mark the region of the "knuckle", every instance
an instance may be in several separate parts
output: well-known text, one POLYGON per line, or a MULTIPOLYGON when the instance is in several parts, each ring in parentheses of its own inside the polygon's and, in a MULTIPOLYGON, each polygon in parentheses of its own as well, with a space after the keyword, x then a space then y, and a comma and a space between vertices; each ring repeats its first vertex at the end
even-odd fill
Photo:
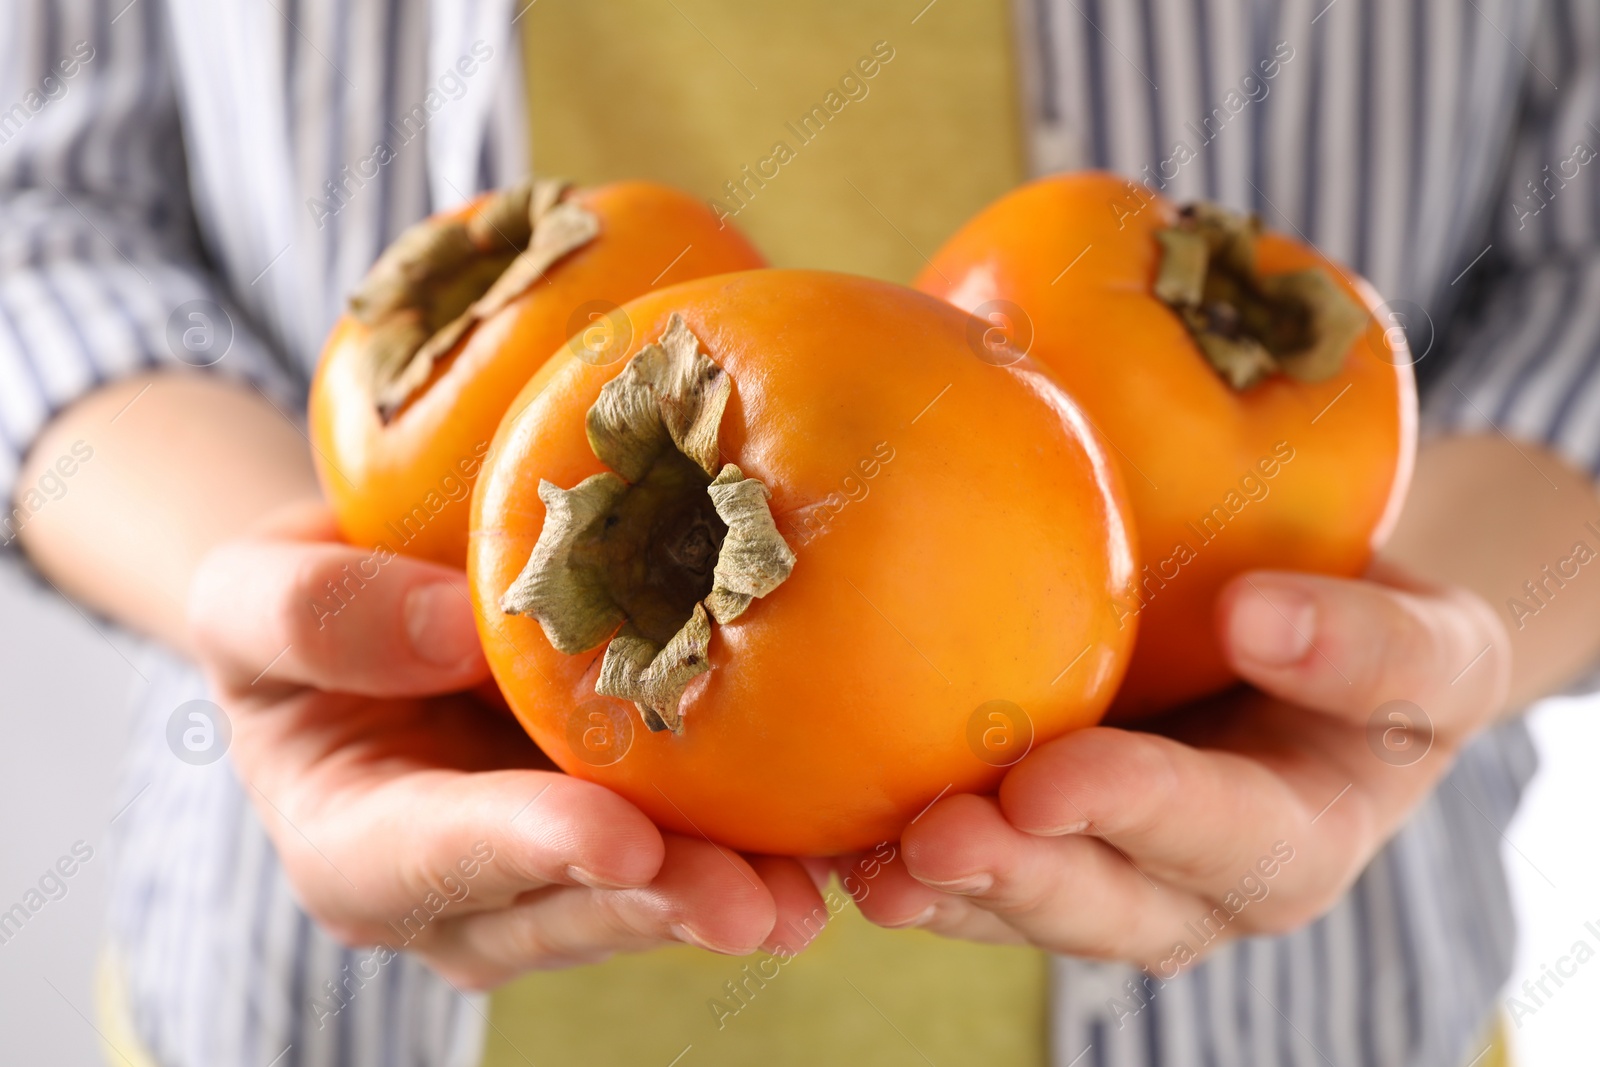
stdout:
POLYGON ((327 590, 337 575, 336 558, 326 552, 305 553, 295 562, 289 581, 276 587, 274 600, 269 607, 270 615, 279 629, 283 641, 308 645, 328 635, 325 599, 327 590), (320 605, 325 612, 317 611, 320 605))
POLYGON ((919 928, 944 937, 956 939, 966 938, 970 933, 976 908, 969 900, 941 900, 933 905, 933 913, 926 921, 919 924, 919 928))
POLYGON ((402 845, 402 851, 393 868, 398 887, 406 900, 423 900, 434 891, 423 857, 425 850, 413 844, 402 845))
POLYGON ((552 935, 548 921, 539 910, 524 909, 518 914, 513 914, 506 925, 504 946, 506 953, 519 967, 528 968, 548 967, 557 963, 565 956, 564 950, 552 935))
POLYGON ((452 887, 447 880, 453 875, 453 869, 443 865, 438 858, 451 855, 457 842, 447 829, 437 824, 431 824, 401 835, 393 866, 407 899, 423 900, 432 895, 448 898, 453 895, 452 887))
POLYGON ((514 960, 525 966, 535 966, 548 955, 546 940, 536 923, 519 917, 508 923, 503 933, 502 951, 507 958, 514 960))
POLYGON ((1498 612, 1482 597, 1468 590, 1458 589, 1452 591, 1452 599, 1460 608, 1460 616, 1469 628, 1464 644, 1472 646, 1467 656, 1476 655, 1479 648, 1487 648, 1480 666, 1484 668, 1488 683, 1479 690, 1487 695, 1491 710, 1499 707, 1505 700, 1510 687, 1512 660, 1512 646, 1509 628, 1498 612))
POLYGON ((1006 915, 1020 918, 1031 918, 1050 915, 1059 909, 1058 895, 1065 891, 1070 893, 1069 879, 1058 881, 1033 878, 1026 878, 1001 884, 988 902, 989 906, 1006 915))
POLYGON ((610 951, 608 947, 646 940, 670 940, 669 927, 686 919, 674 906, 663 910, 653 908, 643 911, 633 905, 636 895, 628 891, 583 891, 587 893, 591 909, 598 922, 598 938, 604 941, 603 945, 585 946, 589 951, 610 951))
POLYGON ((1137 931, 1149 916, 1129 899, 1119 900, 1115 894, 1096 894, 1098 878, 1093 875, 1075 878, 1069 875, 1060 879, 1040 879, 1026 886, 1018 886, 1000 902, 990 905, 1002 918, 1023 928, 1056 931, 1051 939, 1060 943, 1060 950, 1095 959, 1127 959, 1129 946, 1135 942, 1137 931), (1082 900, 1101 895, 1103 907, 1096 909, 1088 921, 1071 921, 1072 901, 1082 900), (1061 929, 1063 920, 1067 921, 1066 929, 1061 929))
POLYGON ((416 950, 418 956, 427 962, 430 968, 458 989, 468 992, 487 992, 515 976, 515 971, 492 963, 474 954, 440 950, 432 947, 424 947, 416 950))
POLYGON ((911 904, 890 894, 873 892, 866 894, 855 900, 856 907, 862 916, 875 925, 892 927, 906 923, 926 908, 926 904, 911 904))
POLYGON ((1410 696, 1422 695, 1446 658, 1447 640, 1420 605, 1410 595, 1391 600, 1388 625, 1368 632, 1367 638, 1375 647, 1366 683, 1368 703, 1392 697, 1398 693, 1410 696))
POLYGON ((1153 734, 1133 734, 1135 742, 1130 751, 1135 777, 1131 779, 1140 782, 1140 794, 1144 802, 1132 810, 1121 830, 1141 834, 1154 832, 1167 824, 1181 789, 1181 775, 1173 757, 1172 742, 1153 734))
POLYGON ((531 969, 558 969, 600 962, 610 957, 617 949, 632 940, 623 926, 602 919, 601 930, 589 932, 581 943, 571 943, 572 930, 560 930, 546 915, 524 913, 510 922, 505 947, 511 968, 518 972, 531 969))
POLYGON ((1370 667, 1361 685, 1366 703, 1374 707, 1386 700, 1402 697, 1432 703, 1449 694, 1451 706, 1465 709, 1470 702, 1474 721, 1502 705, 1510 683, 1511 649, 1509 634, 1503 622, 1482 598, 1466 589, 1452 588, 1430 597, 1404 593, 1391 600, 1386 626, 1374 628, 1365 639, 1371 643, 1370 667), (1474 670, 1476 685, 1452 688, 1465 667, 1474 670))

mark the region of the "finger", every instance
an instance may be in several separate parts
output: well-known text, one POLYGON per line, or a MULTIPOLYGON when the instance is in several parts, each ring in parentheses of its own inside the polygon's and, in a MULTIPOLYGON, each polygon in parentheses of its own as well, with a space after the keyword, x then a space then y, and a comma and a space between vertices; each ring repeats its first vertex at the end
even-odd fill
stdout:
POLYGON ((317 497, 294 502, 277 509, 263 518, 248 531, 253 536, 268 539, 281 539, 301 541, 338 542, 343 540, 336 516, 324 498, 317 497))
POLYGON ((1030 943, 1058 952, 1095 958, 1152 961, 1172 945, 1173 937, 1187 919, 1207 910, 1199 897, 1152 880, 1104 842, 1081 834, 1047 839, 1013 829, 992 798, 955 795, 937 804, 903 835, 906 869, 928 887, 962 896, 973 905, 1002 920, 1030 943))
MULTIPOLYGON (((1196 749, 1159 735, 1108 728, 1093 728, 1066 735, 1035 750, 1006 776, 999 792, 999 806, 1009 826, 1031 837, 1067 841, 1082 837, 1101 840, 1111 848, 1122 868, 1159 883, 1179 885, 1211 898, 1223 897, 1275 853, 1307 843, 1316 810, 1350 782, 1337 769, 1316 763, 1298 766, 1293 777, 1281 777, 1259 760, 1221 751, 1196 749)), ((1323 834, 1361 832, 1364 792, 1353 790, 1342 801, 1339 817, 1317 828, 1323 834)), ((1309 855, 1293 866, 1294 885, 1321 877, 1343 878, 1343 869, 1323 871, 1309 855)))
MULTIPOLYGON (((869 883, 854 883, 851 895, 863 915, 875 924, 889 928, 921 926, 933 917, 934 907, 940 894, 909 876, 898 849, 893 858, 881 864, 877 874, 869 883)), ((847 856, 837 858, 836 867, 842 878, 854 879, 853 872, 860 867, 861 856, 847 856)))
POLYGON ((188 616, 195 645, 221 684, 239 693, 283 683, 372 696, 417 696, 462 690, 488 677, 462 573, 439 565, 398 556, 384 550, 368 551, 333 543, 247 541, 221 546, 203 561, 192 584, 188 616))
POLYGON ((660 831, 637 807, 604 786, 552 772, 503 771, 449 776, 433 790, 409 780, 391 788, 407 795, 398 805, 393 797, 377 794, 369 801, 375 816, 371 833, 364 834, 372 863, 379 863, 384 852, 394 856, 410 883, 426 884, 430 873, 444 868, 465 844, 482 842, 494 855, 477 887, 480 907, 503 907, 525 892, 555 883, 605 889, 643 888, 659 875, 665 848, 660 831), (385 836, 394 842, 392 851, 381 842, 385 836))
POLYGON ((453 916, 508 906, 524 895, 553 885, 642 888, 658 877, 665 853, 660 831, 636 807, 603 787, 555 773, 532 771, 499 772, 415 774, 344 803, 324 804, 308 816, 301 815, 292 799, 260 793, 262 811, 293 880, 306 894, 305 905, 319 921, 350 941, 369 941, 410 918, 424 920, 447 905, 453 916))
POLYGON ((766 856, 748 857, 749 864, 773 896, 776 917, 773 928, 760 947, 772 953, 799 954, 822 932, 831 917, 832 909, 805 866, 795 859, 766 856))
POLYGON ((800 857, 799 861, 811 880, 815 888, 820 892, 826 887, 834 869, 832 859, 825 857, 800 857))
POLYGON ((877 925, 892 929, 921 928, 944 936, 995 944, 1022 944, 1021 936, 996 916, 975 906, 962 897, 930 888, 911 875, 898 851, 893 859, 882 863, 875 877, 868 881, 858 883, 852 896, 863 916, 877 925))
POLYGON ((647 888, 613 891, 552 887, 513 907, 466 916, 439 926, 421 948, 433 963, 452 978, 479 988, 506 980, 528 970, 594 962, 620 952, 635 952, 672 943, 688 943, 724 954, 746 954, 758 948, 772 931, 776 915, 773 897, 748 863, 736 854, 699 840, 668 834, 660 874, 647 888))
POLYGON ((1339 579, 1285 572, 1256 572, 1236 578, 1218 598, 1218 626, 1231 665, 1246 681, 1282 699, 1362 723, 1384 702, 1402 699, 1418 703, 1444 736, 1465 737, 1499 709, 1505 698, 1510 675, 1510 643, 1505 628, 1488 606, 1470 592, 1403 590, 1369 581, 1339 579))

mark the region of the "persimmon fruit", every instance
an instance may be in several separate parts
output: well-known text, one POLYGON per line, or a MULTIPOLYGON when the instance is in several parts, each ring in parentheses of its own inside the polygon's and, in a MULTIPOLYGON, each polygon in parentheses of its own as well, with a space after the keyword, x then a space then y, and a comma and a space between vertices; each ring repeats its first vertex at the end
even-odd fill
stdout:
POLYGON ((330 333, 310 394, 310 428, 320 479, 346 540, 457 566, 465 564, 471 489, 492 436, 511 399, 545 359, 570 338, 574 351, 596 363, 619 357, 628 340, 618 334, 617 306, 658 285, 765 265, 749 242, 698 200, 661 184, 631 180, 586 189, 543 180, 490 193, 408 229, 379 259, 330 333))
POLYGON ((1297 241, 1208 204, 1181 209, 1140 185, 1103 173, 1080 173, 1037 180, 996 201, 964 225, 933 257, 914 285, 988 321, 996 352, 1027 352, 1068 390, 1103 435, 1122 471, 1137 526, 1142 564, 1135 594, 1118 609, 1124 621, 1139 623, 1139 639, 1113 718, 1158 712, 1222 689, 1234 682, 1216 638, 1213 616, 1216 593, 1234 576, 1256 567, 1360 575, 1398 517, 1411 470, 1416 428, 1414 381, 1403 335, 1382 321, 1380 298, 1369 284, 1297 241))
POLYGON ((527 384, 499 428, 474 492, 468 572, 483 645, 496 678, 525 729, 564 770, 615 789, 664 827, 746 851, 828 855, 890 839, 941 793, 989 790, 1029 746, 1097 721, 1111 701, 1132 646, 1134 626, 1118 623, 1115 603, 1132 595, 1136 564, 1119 475, 1095 432, 1060 386, 1027 360, 999 368, 974 355, 971 317, 943 302, 889 283, 825 272, 762 270, 680 283, 626 304, 632 339, 625 360, 599 367, 561 349, 527 384))

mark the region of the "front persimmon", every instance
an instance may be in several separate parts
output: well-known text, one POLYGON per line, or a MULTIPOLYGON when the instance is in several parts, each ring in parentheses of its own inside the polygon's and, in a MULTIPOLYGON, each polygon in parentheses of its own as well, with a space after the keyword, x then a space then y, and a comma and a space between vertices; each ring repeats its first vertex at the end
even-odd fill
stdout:
POLYGON ((1157 713, 1233 684, 1212 622, 1216 596, 1226 582, 1247 569, 1278 568, 1354 576, 1362 572, 1398 517, 1411 469, 1416 422, 1413 378, 1403 336, 1378 321, 1379 299, 1371 287, 1303 245, 1208 204, 1180 210, 1151 191, 1107 174, 1087 173, 1050 177, 1018 189, 975 216, 935 255, 915 286, 989 320, 992 338, 1029 352, 1073 395, 1108 441, 1123 472, 1138 530, 1143 564, 1136 595, 1119 608, 1124 620, 1139 620, 1139 642, 1112 717, 1157 713))
POLYGON ((573 189, 560 182, 534 182, 486 195, 455 211, 427 220, 403 234, 376 263, 327 341, 311 393, 310 422, 315 459, 324 490, 347 540, 456 566, 465 563, 471 488, 497 424, 519 389, 557 347, 568 341, 583 358, 602 363, 618 357, 629 341, 618 333, 617 306, 658 285, 765 265, 746 239, 689 195, 655 183, 633 181, 573 189))
POLYGON ((540 747, 567 771, 617 790, 663 826, 747 851, 828 855, 890 839, 942 792, 987 791, 1030 746, 1100 719, 1122 677, 1134 630, 1118 624, 1115 603, 1132 595, 1136 563, 1116 468, 1072 401, 1029 361, 997 368, 974 355, 972 317, 936 300, 884 282, 806 271, 759 271, 689 282, 643 296, 625 307, 634 339, 626 360, 601 368, 562 352, 531 379, 501 425, 475 490, 469 575, 487 657, 513 710, 540 747))

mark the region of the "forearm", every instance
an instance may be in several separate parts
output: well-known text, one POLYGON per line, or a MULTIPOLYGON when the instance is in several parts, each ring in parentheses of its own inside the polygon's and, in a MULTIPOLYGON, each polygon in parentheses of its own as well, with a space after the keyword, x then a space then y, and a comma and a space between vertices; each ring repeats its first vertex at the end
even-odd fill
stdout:
POLYGON ((1600 565, 1583 564, 1574 556, 1578 541, 1588 549, 1577 557, 1600 561, 1600 498, 1590 477, 1536 445, 1486 435, 1445 437, 1426 444, 1419 454, 1416 475, 1401 521, 1381 557, 1429 581, 1463 586, 1483 596, 1506 625, 1512 641, 1513 667, 1508 713, 1560 688, 1600 658, 1600 565), (1514 610, 1509 601, 1520 601, 1528 610, 1514 610))
POLYGON ((88 395, 59 415, 36 441, 21 472, 16 501, 20 542, 35 566, 61 590, 122 623, 186 649, 185 609, 190 577, 208 549, 243 532, 276 507, 319 494, 304 436, 265 400, 237 385, 209 376, 169 373, 114 383, 88 395))

